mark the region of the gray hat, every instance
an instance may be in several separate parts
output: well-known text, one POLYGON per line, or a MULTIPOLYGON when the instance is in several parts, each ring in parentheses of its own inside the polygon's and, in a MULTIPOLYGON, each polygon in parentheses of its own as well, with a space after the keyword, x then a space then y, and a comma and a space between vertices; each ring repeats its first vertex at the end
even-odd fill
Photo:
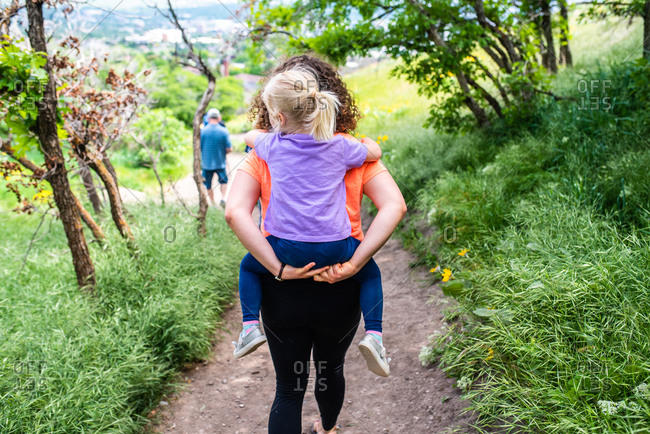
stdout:
POLYGON ((215 108, 212 108, 208 110, 207 114, 208 118, 217 119, 221 118, 221 114, 219 110, 215 108))

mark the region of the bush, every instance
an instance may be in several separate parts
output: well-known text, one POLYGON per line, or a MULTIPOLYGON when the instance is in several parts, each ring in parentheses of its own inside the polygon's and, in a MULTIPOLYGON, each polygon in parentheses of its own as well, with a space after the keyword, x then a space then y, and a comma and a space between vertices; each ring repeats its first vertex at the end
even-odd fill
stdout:
POLYGON ((37 216, 6 217, 1 223, 3 238, 1 246, 5 258, 0 293, 0 395, 3 403, 0 407, 0 425, 5 433, 130 432, 140 432, 148 411, 154 407, 173 379, 173 374, 185 363, 208 357, 211 347, 211 338, 225 303, 231 301, 237 278, 237 265, 244 252, 219 213, 210 214, 208 236, 203 240, 196 235, 195 221, 177 209, 161 209, 151 205, 146 209, 132 208, 138 223, 133 228, 139 248, 138 257, 133 260, 121 239, 112 230, 107 248, 96 247, 91 251, 97 269, 98 283, 95 297, 80 293, 76 286, 64 234, 58 224, 42 239, 35 244, 24 271, 18 275, 25 245, 35 227, 37 216))
MULTIPOLYGON (((423 159, 411 159, 406 152, 395 152, 394 168, 402 164, 413 166, 415 185, 424 182, 424 187, 416 191, 414 207, 418 212, 403 232, 406 239, 428 266, 449 268, 452 281, 441 285, 443 292, 458 299, 458 307, 447 310, 448 329, 431 337, 431 345, 421 351, 423 363, 438 363, 458 379, 458 384, 477 412, 480 431, 497 425, 506 431, 547 432, 647 432, 650 426, 650 344, 650 321, 646 313, 650 307, 650 242, 648 208, 650 202, 647 169, 650 165, 650 153, 643 138, 648 136, 646 89, 637 88, 647 80, 647 67, 642 63, 593 72, 598 83, 611 82, 612 93, 596 95, 599 104, 616 95, 613 107, 584 110, 579 101, 549 102, 538 112, 539 123, 506 135, 495 145, 489 135, 469 134, 440 146, 441 139, 416 146, 423 159), (460 149, 467 149, 470 155, 458 158, 460 149)), ((496 125, 492 135, 505 126, 496 125)), ((442 277, 434 268, 434 278, 442 277)))

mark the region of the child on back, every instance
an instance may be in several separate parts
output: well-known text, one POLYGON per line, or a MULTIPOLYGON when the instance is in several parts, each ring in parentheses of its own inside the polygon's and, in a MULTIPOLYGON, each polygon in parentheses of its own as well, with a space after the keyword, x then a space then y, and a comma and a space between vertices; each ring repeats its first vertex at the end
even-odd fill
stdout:
MULTIPOLYGON (((351 226, 345 205, 346 201, 344 177, 347 170, 380 158, 381 150, 376 143, 363 144, 334 135, 337 111, 340 104, 335 94, 319 90, 315 76, 306 69, 293 69, 276 75, 270 79, 262 94, 273 130, 268 133, 254 130, 246 134, 245 140, 268 165, 272 181, 272 189, 265 220, 265 228, 271 235, 266 237, 282 265, 276 279, 281 280, 285 263, 298 268, 313 264, 318 268, 349 261, 360 242, 351 236, 351 226)), ((370 370, 379 375, 389 376, 389 368, 382 342, 382 292, 380 271, 372 258, 353 278, 360 283, 360 301, 367 333, 359 345, 370 370)), ((241 262, 239 287, 243 316, 243 329, 233 355, 238 358, 251 353, 267 340, 259 328, 259 313, 262 296, 261 275, 269 273, 249 252, 241 262)))

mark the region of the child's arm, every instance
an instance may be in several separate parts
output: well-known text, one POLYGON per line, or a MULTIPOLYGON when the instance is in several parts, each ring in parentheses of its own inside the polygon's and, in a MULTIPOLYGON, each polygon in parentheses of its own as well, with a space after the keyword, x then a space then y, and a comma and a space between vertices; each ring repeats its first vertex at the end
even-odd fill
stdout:
POLYGON ((380 159, 382 155, 381 149, 377 143, 373 140, 367 137, 361 138, 361 143, 365 145, 368 151, 365 162, 376 161, 380 159))
POLYGON ((267 131, 263 130, 257 129, 259 130, 252 130, 245 134, 244 139, 246 145, 252 148, 256 147, 255 146, 255 139, 261 134, 265 134, 266 132, 267 131))

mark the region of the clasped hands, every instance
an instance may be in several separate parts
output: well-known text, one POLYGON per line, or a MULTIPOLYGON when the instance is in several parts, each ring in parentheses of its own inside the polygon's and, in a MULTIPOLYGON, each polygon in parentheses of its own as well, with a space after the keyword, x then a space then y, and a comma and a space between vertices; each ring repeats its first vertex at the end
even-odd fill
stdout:
POLYGON ((315 281, 322 282, 327 282, 331 284, 344 280, 353 276, 359 271, 359 268, 349 261, 347 262, 324 267, 317 269, 313 269, 316 263, 312 262, 300 268, 293 267, 287 264, 282 275, 283 280, 302 279, 313 277, 315 281))

